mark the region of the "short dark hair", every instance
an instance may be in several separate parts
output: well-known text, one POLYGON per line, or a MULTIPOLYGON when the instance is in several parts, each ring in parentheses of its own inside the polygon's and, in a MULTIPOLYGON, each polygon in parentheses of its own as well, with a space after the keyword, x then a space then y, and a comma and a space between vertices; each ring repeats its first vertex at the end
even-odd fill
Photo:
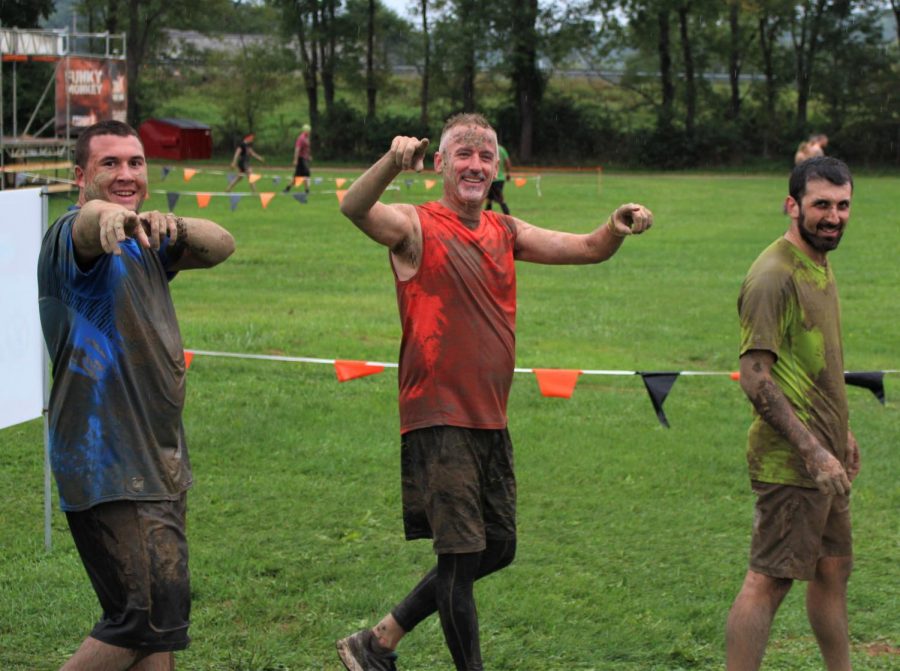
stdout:
POLYGON ((808 159, 795 166, 791 173, 789 181, 789 194, 797 203, 801 201, 805 193, 808 182, 812 180, 823 179, 835 185, 840 186, 849 183, 852 191, 853 181, 848 167, 844 162, 832 157, 820 156, 808 159))
POLYGON ((105 120, 92 125, 82 131, 77 140, 75 145, 74 156, 75 164, 83 169, 86 168, 90 153, 90 143, 92 138, 101 135, 113 135, 121 137, 135 136, 140 141, 137 131, 129 125, 123 122, 115 120, 105 120))

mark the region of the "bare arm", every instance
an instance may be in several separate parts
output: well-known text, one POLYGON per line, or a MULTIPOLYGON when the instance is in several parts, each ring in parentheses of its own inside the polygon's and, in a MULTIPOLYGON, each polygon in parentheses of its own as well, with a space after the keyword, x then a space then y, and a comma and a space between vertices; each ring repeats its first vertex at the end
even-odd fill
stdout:
POLYGON ((421 234, 414 208, 408 205, 384 205, 378 200, 393 180, 404 170, 412 168, 419 172, 424 168, 424 156, 429 140, 398 136, 394 138, 391 149, 358 179, 352 185, 345 195, 340 208, 342 213, 367 235, 377 242, 388 247, 397 259, 414 268, 418 266, 418 250, 421 246, 421 234))
POLYGON ((212 267, 227 259, 235 251, 235 243, 232 235, 221 226, 209 220, 198 218, 176 217, 176 236, 170 242, 167 254, 169 261, 169 270, 176 271, 212 267))
POLYGON ((629 203, 616 209, 607 221, 590 234, 576 234, 549 230, 530 225, 518 219, 513 219, 517 227, 516 258, 525 261, 548 264, 579 264, 598 263, 606 260, 614 255, 628 235, 637 235, 650 228, 653 222, 652 213, 646 208, 637 204, 629 203))
POLYGON ((740 358, 740 383, 743 390, 762 418, 785 438, 797 451, 803 460, 810 475, 815 481, 820 491, 826 494, 844 494, 850 491, 850 480, 841 463, 828 451, 799 419, 789 401, 771 376, 771 369, 775 362, 775 354, 764 350, 750 350, 740 358))
POLYGON ((102 254, 121 255, 119 243, 128 238, 133 238, 146 248, 158 249, 165 238, 170 238, 168 254, 171 261, 170 270, 177 270, 213 266, 228 257, 234 251, 234 241, 229 233, 214 223, 203 219, 183 218, 154 211, 137 213, 116 204, 101 200, 92 200, 82 206, 74 222, 72 236, 76 259, 81 267, 88 267, 102 254))
POLYGON ((240 153, 240 148, 237 148, 234 153, 233 158, 231 163, 231 167, 237 169, 238 165, 238 161, 240 153))
POLYGON ((253 150, 252 147, 248 147, 248 151, 249 155, 255 158, 261 162, 265 162, 263 157, 253 150))

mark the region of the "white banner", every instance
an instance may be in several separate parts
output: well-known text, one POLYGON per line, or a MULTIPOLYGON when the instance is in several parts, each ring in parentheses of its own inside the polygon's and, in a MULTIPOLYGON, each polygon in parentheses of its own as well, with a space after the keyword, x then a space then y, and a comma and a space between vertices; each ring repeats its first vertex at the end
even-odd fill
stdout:
POLYGON ((41 416, 43 400, 43 372, 42 367, 43 339, 40 324, 38 302, 37 263, 44 226, 40 189, 0 190, 0 429, 41 416))

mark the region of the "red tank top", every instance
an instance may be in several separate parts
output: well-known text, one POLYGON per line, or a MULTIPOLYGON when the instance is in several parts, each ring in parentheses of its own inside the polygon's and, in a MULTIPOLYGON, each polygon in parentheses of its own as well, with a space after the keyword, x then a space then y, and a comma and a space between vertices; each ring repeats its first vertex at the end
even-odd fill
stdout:
POLYGON ((499 429, 507 426, 507 403, 515 362, 516 279, 514 262, 515 228, 508 217, 485 211, 476 230, 468 229, 451 210, 435 201, 416 207, 422 230, 422 254, 420 266, 414 277, 405 281, 395 278, 402 329, 399 371, 399 394, 401 433, 430 426, 445 425, 484 429, 499 429))

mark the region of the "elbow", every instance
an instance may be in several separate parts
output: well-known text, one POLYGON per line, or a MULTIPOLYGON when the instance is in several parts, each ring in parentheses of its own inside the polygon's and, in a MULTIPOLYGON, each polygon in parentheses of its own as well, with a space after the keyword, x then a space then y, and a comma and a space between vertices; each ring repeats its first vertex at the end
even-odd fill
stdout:
POLYGON ((226 231, 223 231, 222 251, 223 255, 221 260, 225 260, 233 254, 236 248, 235 240, 232 234, 226 231))

